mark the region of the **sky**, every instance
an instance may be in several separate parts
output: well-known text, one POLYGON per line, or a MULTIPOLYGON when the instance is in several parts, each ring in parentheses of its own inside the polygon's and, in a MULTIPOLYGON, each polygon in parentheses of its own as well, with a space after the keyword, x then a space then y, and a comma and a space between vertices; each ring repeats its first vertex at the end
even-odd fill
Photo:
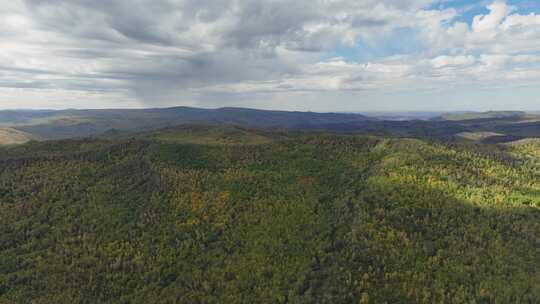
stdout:
POLYGON ((150 0, 11 0, 0 3, 0 109, 125 108, 188 106, 211 108, 232 106, 268 109, 324 111, 375 111, 540 110, 540 0, 497 0, 493 1, 451 0, 150 0))

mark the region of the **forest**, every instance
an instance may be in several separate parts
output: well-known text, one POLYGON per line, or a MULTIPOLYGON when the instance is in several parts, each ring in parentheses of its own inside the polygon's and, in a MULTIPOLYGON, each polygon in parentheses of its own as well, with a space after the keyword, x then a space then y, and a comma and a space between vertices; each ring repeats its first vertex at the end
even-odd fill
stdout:
POLYGON ((0 303, 440 303, 540 303, 540 140, 527 139, 501 144, 449 140, 398 138, 364 135, 340 135, 323 132, 268 131, 230 126, 187 125, 138 134, 39 142, 34 140, 22 145, 0 147, 0 303))

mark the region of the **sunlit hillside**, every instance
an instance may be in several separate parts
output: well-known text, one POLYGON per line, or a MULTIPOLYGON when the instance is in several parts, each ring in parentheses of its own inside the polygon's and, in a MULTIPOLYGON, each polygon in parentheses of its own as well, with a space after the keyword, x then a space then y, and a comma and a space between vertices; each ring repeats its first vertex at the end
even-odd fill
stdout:
POLYGON ((0 303, 534 303, 540 301, 540 250, 540 146, 534 141, 504 145, 452 144, 422 140, 312 133, 269 132, 233 127, 184 126, 140 135, 114 138, 37 142, 0 149, 0 303))

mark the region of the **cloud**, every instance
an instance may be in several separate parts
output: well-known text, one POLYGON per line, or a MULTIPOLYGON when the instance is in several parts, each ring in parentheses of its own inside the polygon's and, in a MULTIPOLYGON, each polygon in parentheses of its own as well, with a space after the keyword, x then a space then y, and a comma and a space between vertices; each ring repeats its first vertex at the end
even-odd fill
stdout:
POLYGON ((487 6, 488 13, 474 16, 470 25, 463 22, 448 22, 448 19, 444 20, 436 20, 432 26, 425 29, 422 34, 427 44, 433 48, 434 52, 444 52, 493 53, 512 54, 526 52, 540 52, 540 15, 531 12, 526 15, 516 12, 516 7, 507 5, 505 2, 497 1, 487 6))
POLYGON ((194 105, 227 105, 252 100, 254 108, 261 102, 267 105, 281 98, 292 99, 288 107, 327 108, 334 102, 330 95, 344 97, 342 103, 376 92, 401 92, 403 98, 410 98, 418 91, 462 85, 491 86, 532 84, 538 79, 540 43, 540 16, 534 13, 520 14, 519 9, 500 1, 487 4, 487 12, 466 20, 459 18, 464 11, 459 8, 437 8, 441 1, 429 0, 265 0, 137 0, 108 2, 85 0, 14 0, 0 7, 0 25, 4 29, 0 35, 0 108, 12 105, 15 98, 29 107, 36 107, 39 92, 43 92, 39 105, 58 105, 60 99, 68 106, 76 107, 194 105))
POLYGON ((474 17, 472 24, 472 28, 473 32, 477 32, 494 31, 499 27, 501 23, 508 15, 508 14, 514 9, 503 2, 496 2, 486 7, 489 9, 490 13, 486 15, 478 15, 474 17))
POLYGON ((440 68, 450 67, 469 66, 475 63, 477 59, 473 56, 468 55, 470 56, 439 56, 431 60, 433 67, 437 69, 440 68))

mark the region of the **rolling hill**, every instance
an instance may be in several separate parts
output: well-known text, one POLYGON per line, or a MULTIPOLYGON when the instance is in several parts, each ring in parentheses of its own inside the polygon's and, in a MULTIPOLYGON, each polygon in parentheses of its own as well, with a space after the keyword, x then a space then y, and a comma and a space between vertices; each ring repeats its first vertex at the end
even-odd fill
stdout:
POLYGON ((73 110, 51 111, 0 111, 0 123, 44 139, 57 139, 94 136, 113 130, 124 132, 138 132, 158 129, 181 124, 199 123, 212 124, 233 124, 247 127, 293 129, 300 125, 307 127, 336 123, 351 123, 356 122, 374 120, 358 114, 298 112, 271 111, 237 108, 203 109, 184 107, 176 107, 174 108, 103 110, 73 110))
POLYGON ((0 148, 0 303, 536 303, 540 301, 540 163, 540 144, 532 139, 505 145, 478 144, 308 132, 280 132, 233 126, 184 125, 153 131, 107 138, 67 139, 0 148))
POLYGON ((527 116, 527 112, 517 111, 489 111, 485 112, 465 112, 447 113, 443 114, 439 117, 434 118, 434 120, 439 120, 460 121, 469 120, 492 119, 519 119, 523 118, 527 116))
POLYGON ((239 108, 204 109, 183 107, 149 109, 34 111, 0 111, 0 126, 26 135, 26 141, 30 138, 44 140, 118 135, 157 130, 182 124, 187 125, 193 124, 234 125, 250 128, 273 130, 303 131, 307 132, 318 131, 348 134, 359 134, 414 138, 450 140, 466 140, 478 142, 508 142, 531 137, 540 137, 540 116, 532 113, 515 112, 457 113, 445 115, 435 119, 410 120, 380 119, 367 117, 359 114, 270 111, 239 108))
POLYGON ((29 141, 36 138, 32 135, 22 131, 13 128, 9 128, 5 127, 5 128, 0 127, 0 145, 10 145, 21 144, 29 141))

